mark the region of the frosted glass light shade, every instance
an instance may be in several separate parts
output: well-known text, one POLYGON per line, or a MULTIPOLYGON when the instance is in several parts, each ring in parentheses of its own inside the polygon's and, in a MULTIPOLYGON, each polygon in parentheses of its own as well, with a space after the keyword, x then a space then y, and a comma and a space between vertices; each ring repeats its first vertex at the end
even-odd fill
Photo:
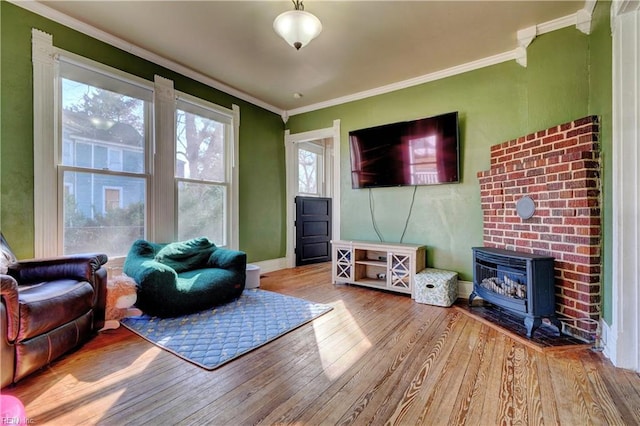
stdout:
POLYGON ((322 25, 319 19, 311 13, 300 10, 291 10, 283 13, 276 17, 273 24, 275 32, 279 35, 290 45, 298 50, 306 45, 312 40, 319 35, 322 29, 322 25))

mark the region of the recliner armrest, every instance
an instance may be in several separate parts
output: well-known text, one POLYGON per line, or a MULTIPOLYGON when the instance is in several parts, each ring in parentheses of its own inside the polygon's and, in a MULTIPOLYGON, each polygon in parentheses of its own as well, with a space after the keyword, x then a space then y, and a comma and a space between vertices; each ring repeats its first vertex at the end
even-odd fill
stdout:
POLYGON ((7 314, 7 337, 10 342, 13 342, 17 337, 19 326, 19 313, 18 290, 18 285, 15 279, 8 275, 0 275, 0 293, 1 301, 5 306, 7 314))
POLYGON ((58 279, 71 278, 81 280, 85 280, 93 283, 94 275, 108 259, 105 254, 79 254, 60 257, 41 259, 27 260, 12 264, 9 268, 9 274, 15 278, 20 284, 47 281, 58 279))

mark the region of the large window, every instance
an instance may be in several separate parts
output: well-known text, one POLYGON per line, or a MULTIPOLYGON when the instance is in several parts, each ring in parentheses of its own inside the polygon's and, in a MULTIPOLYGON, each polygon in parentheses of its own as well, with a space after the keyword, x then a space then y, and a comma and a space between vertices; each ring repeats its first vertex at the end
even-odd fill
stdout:
POLYGON ((62 253, 69 254, 100 250, 111 256, 125 255, 133 241, 146 236, 147 193, 148 179, 146 155, 149 142, 152 91, 92 69, 61 60, 59 84, 59 123, 61 146, 59 166, 59 185, 64 188, 61 206, 62 214, 62 253))
POLYGON ((52 36, 34 29, 32 33, 34 112, 34 223, 36 257, 85 252, 104 252, 111 258, 125 256, 135 239, 143 238, 158 242, 166 242, 198 236, 206 236, 218 244, 238 249, 237 217, 238 213, 237 163, 239 110, 237 106, 227 109, 175 91, 171 80, 156 75, 151 82, 54 47, 52 36))
POLYGON ((207 236, 217 245, 224 246, 228 244, 228 223, 227 214, 229 202, 229 190, 230 176, 229 159, 232 146, 232 117, 221 112, 213 105, 185 95, 179 95, 176 114, 176 154, 177 211, 178 238, 182 240, 199 236, 207 236))

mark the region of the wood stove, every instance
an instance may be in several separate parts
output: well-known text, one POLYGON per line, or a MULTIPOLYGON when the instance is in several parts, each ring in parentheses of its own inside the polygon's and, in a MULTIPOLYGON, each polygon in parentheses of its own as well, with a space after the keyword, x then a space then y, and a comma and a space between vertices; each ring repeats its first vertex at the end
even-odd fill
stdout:
POLYGON ((494 305, 507 309, 524 316, 524 322, 527 332, 527 337, 531 337, 536 330, 542 323, 542 319, 547 318, 561 331, 561 324, 555 315, 555 293, 554 258, 550 257, 495 248, 485 247, 474 247, 473 252, 474 265, 473 284, 473 291, 469 297, 469 307, 477 296, 494 305))

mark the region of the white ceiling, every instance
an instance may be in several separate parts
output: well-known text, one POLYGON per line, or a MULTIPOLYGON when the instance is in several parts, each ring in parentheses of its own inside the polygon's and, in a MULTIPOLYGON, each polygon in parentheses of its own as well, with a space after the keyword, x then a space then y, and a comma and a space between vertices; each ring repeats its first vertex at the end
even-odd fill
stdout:
POLYGON ((80 22, 121 40, 237 90, 260 101, 274 111, 311 109, 314 105, 426 75, 449 68, 513 50, 518 47, 517 32, 522 29, 566 17, 585 7, 585 1, 339 1, 305 0, 305 9, 318 17, 323 25, 323 32, 307 46, 297 51, 276 35, 271 25, 279 13, 294 8, 291 1, 38 1, 39 10, 55 10, 74 19, 67 22, 80 22), (301 99, 294 98, 294 93, 302 93, 301 99))

